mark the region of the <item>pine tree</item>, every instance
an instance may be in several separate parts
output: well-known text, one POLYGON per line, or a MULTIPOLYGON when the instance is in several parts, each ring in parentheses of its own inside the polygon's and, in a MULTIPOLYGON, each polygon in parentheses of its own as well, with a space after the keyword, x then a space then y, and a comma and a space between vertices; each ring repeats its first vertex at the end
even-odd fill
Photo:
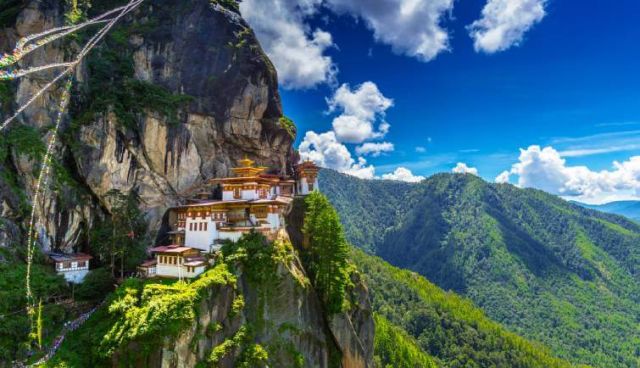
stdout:
POLYGON ((337 213, 326 197, 319 192, 315 191, 305 198, 307 209, 303 231, 308 241, 308 247, 310 271, 314 285, 320 294, 328 313, 337 313, 343 309, 347 284, 349 280, 347 259, 349 247, 345 239, 342 227, 337 213))

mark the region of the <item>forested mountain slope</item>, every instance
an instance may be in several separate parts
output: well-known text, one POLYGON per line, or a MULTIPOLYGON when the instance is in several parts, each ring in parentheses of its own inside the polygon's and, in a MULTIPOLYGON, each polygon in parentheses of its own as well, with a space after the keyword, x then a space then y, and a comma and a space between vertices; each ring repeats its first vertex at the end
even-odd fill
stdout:
MULTIPOLYGON (((376 230, 381 235, 372 240, 377 254, 394 265, 415 270, 439 286, 467 296, 486 311, 487 315, 520 335, 550 346, 554 353, 573 362, 603 367, 638 367, 640 335, 636 316, 640 315, 640 288, 638 284, 640 261, 640 225, 619 216, 588 210, 541 191, 520 189, 510 185, 489 184, 472 175, 439 174, 413 186, 395 199, 399 210, 380 220, 377 214, 367 213, 356 220, 349 218, 357 209, 341 212, 348 239, 358 245, 352 224, 358 222, 376 230)), ((340 211, 347 205, 342 203, 344 182, 355 181, 360 188, 370 183, 387 196, 394 196, 396 183, 384 181, 369 182, 324 170, 320 178, 320 186, 340 211)), ((366 196, 352 191, 348 195, 350 207, 359 207, 366 196)))
MULTIPOLYGON (((379 258, 355 249, 352 252, 352 257, 368 286, 372 299, 373 308, 376 313, 376 356, 389 349, 382 349, 382 341, 386 336, 385 330, 404 330, 415 339, 417 346, 433 358, 439 367, 569 367, 570 363, 553 357, 547 348, 530 342, 508 331, 499 324, 491 320, 478 308, 469 301, 453 293, 447 293, 416 273, 396 268, 379 258)), ((398 344, 395 351, 401 351, 402 344, 398 344)))
POLYGON ((385 229, 394 225, 397 217, 406 210, 408 202, 404 199, 414 188, 413 184, 397 181, 371 181, 361 180, 338 173, 332 170, 322 169, 320 176, 321 192, 326 185, 332 203, 341 216, 349 241, 367 250, 372 250, 382 236, 385 229))

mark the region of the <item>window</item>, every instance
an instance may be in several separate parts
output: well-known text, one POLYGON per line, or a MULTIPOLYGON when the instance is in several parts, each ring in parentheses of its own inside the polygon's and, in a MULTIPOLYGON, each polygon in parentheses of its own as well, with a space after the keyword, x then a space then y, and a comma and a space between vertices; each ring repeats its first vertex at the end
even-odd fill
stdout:
POLYGON ((204 231, 208 231, 208 223, 205 222, 204 225, 204 231))
POLYGON ((236 199, 240 199, 241 197, 241 189, 239 188, 234 188, 234 198, 236 199))
POLYGON ((308 189, 310 192, 314 190, 313 187, 314 189, 314 184, 312 183, 308 183, 308 189))
POLYGON ((63 268, 68 269, 66 268, 71 268, 71 262, 64 262, 63 264, 63 268))
POLYGON ((78 267, 82 268, 86 266, 86 261, 79 261, 77 265, 78 267))

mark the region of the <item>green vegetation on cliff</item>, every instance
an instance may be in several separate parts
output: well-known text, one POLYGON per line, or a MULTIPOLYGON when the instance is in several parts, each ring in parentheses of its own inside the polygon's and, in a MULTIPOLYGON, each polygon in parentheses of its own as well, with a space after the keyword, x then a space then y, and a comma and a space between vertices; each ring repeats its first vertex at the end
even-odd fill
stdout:
MULTIPOLYGON (((29 337, 30 325, 27 310, 25 283, 27 270, 27 265, 15 259, 7 252, 2 252, 3 261, 0 266, 0 362, 8 362, 17 359, 24 359, 32 346, 33 339, 29 337)), ((35 300, 42 301, 43 305, 42 322, 42 332, 41 336, 46 344, 49 344, 62 324, 67 319, 68 314, 63 305, 58 305, 54 303, 69 297, 71 293, 63 278, 55 273, 50 267, 35 264, 31 270, 32 288, 35 300)))
POLYGON ((347 308, 346 304, 346 289, 349 283, 348 245, 344 237, 343 229, 336 211, 331 205, 326 197, 318 191, 314 191, 305 198, 306 210, 303 231, 307 241, 304 254, 308 260, 307 267, 314 286, 317 290, 328 314, 332 314, 340 312, 347 308))
POLYGON ((475 176, 442 174, 433 176, 402 193, 397 191, 397 183, 386 181, 364 181, 329 171, 322 171, 319 184, 338 208, 354 207, 341 213, 348 240, 358 239, 361 229, 352 227, 355 222, 379 229, 373 248, 377 254, 394 265, 419 272, 443 289, 450 289, 469 298, 492 318, 522 336, 549 346, 553 353, 572 362, 604 367, 637 366, 640 332, 637 328, 637 317, 640 313, 640 247, 640 225, 621 217, 585 209, 540 191, 487 183, 475 176), (393 203, 401 202, 400 210, 384 219, 362 212, 370 192, 369 186, 383 192, 382 198, 394 197, 393 203), (349 219, 355 212, 363 215, 356 220, 349 219))
POLYGON ((207 271, 192 283, 145 281, 137 279, 128 279, 109 297, 104 307, 100 308, 82 327, 69 335, 63 346, 48 365, 54 367, 95 367, 106 366, 113 355, 117 353, 122 361, 146 361, 151 353, 161 346, 165 338, 175 337, 195 321, 200 301, 212 286, 235 285, 236 278, 230 273, 226 264, 222 263, 207 271), (126 350, 127 345, 134 343, 137 349, 126 350))
POLYGON ((297 129, 295 123, 289 118, 285 116, 282 116, 279 120, 280 126, 284 128, 291 137, 293 139, 295 139, 296 135, 296 131, 297 129))
MULTIPOLYGON (((232 363, 237 367, 285 367, 302 368, 317 357, 306 357, 298 349, 302 346, 296 341, 307 341, 314 346, 322 346, 329 350, 329 359, 339 361, 340 355, 329 348, 334 340, 316 341, 319 326, 306 326, 299 314, 312 312, 307 310, 291 312, 291 302, 305 298, 315 298, 310 282, 301 268, 292 244, 283 238, 270 242, 261 234, 252 232, 243 236, 238 242, 229 242, 224 245, 215 266, 193 281, 127 279, 107 300, 83 326, 69 335, 53 360, 48 363, 48 367, 107 367, 117 362, 120 366, 155 366, 159 363, 161 347, 176 343, 180 339, 187 339, 188 354, 205 357, 198 361, 198 367, 214 367, 232 363)), ((316 308, 317 315, 309 317, 314 321, 323 321, 322 310, 311 301, 305 299, 304 308, 316 308)))

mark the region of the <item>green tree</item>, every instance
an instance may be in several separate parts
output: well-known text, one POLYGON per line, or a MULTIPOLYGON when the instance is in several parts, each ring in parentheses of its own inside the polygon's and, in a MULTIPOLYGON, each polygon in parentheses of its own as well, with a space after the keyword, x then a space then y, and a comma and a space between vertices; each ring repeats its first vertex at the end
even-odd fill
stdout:
POLYGON ((93 301, 102 299, 106 295, 114 289, 115 281, 109 269, 102 267, 90 271, 84 279, 82 283, 76 287, 75 298, 79 300, 93 301))
POLYGON ((119 265, 119 274, 122 278, 126 271, 134 269, 145 256, 145 249, 148 242, 147 229, 147 223, 143 214, 138 207, 138 202, 134 193, 126 195, 116 190, 111 190, 106 197, 111 210, 111 216, 95 226, 91 233, 91 245, 103 261, 108 261, 112 276, 115 277, 117 265, 119 265))
POLYGON ((307 208, 303 230, 305 236, 311 276, 315 287, 319 292, 328 314, 340 312, 344 308, 346 289, 349 282, 348 263, 349 246, 345 239, 341 223, 337 213, 324 195, 316 191, 306 197, 305 202, 307 208))

